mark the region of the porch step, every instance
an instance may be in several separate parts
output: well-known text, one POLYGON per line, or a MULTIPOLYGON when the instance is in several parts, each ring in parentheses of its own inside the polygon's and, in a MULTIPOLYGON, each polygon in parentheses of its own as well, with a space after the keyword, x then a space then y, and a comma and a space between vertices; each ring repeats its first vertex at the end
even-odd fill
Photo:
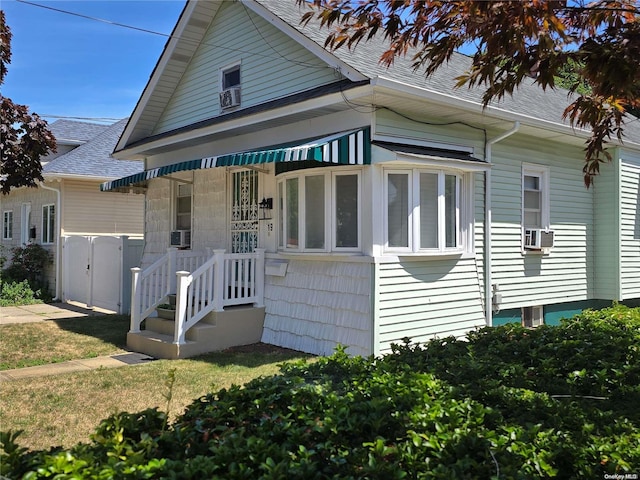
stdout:
POLYGON ((131 350, 147 354, 159 358, 173 359, 190 357, 210 352, 223 350, 235 346, 247 345, 261 341, 265 311, 264 307, 259 308, 244 306, 231 308, 221 312, 212 312, 201 321, 186 332, 184 344, 176 345, 173 337, 175 325, 174 320, 169 320, 156 317, 150 317, 145 320, 146 329, 138 333, 127 333, 127 345, 131 350))

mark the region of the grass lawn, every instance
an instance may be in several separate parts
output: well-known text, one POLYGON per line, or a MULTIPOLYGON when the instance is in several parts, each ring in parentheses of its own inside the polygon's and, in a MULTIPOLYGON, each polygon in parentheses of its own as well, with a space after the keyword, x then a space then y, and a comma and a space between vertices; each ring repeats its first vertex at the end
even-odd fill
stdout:
MULTIPOLYGON (((175 373, 171 404, 168 409, 172 417, 181 413, 186 405, 206 393, 236 384, 241 385, 257 377, 275 374, 279 369, 278 365, 286 361, 307 358, 304 354, 274 347, 261 346, 240 348, 185 360, 156 360, 145 364, 5 382, 0 383, 2 398, 0 405, 0 430, 25 430, 19 438, 20 445, 34 449, 45 449, 57 445, 70 446, 79 442, 89 442, 89 436, 102 419, 117 411, 136 412, 153 406, 167 412, 168 380, 173 369, 175 373)), ((126 317, 107 316, 101 317, 5 326, 0 327, 2 362, 3 368, 15 368, 20 365, 33 365, 114 353, 122 351, 128 326, 126 317)))
POLYGON ((0 326, 0 370, 55 363, 74 359, 89 358, 121 352, 126 348, 126 334, 129 324, 129 316, 106 315, 59 320, 51 320, 27 324, 13 324, 0 326))

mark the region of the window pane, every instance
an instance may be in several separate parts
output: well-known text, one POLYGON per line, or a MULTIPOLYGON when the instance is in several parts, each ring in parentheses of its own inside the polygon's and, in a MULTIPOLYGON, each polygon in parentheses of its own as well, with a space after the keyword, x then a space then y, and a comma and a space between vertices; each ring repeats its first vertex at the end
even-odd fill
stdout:
POLYGON ((409 195, 409 174, 389 174, 387 177, 387 235, 389 247, 408 247, 409 223, 408 197, 409 195))
POLYGON ((532 176, 526 175, 525 174, 523 182, 524 186, 524 189, 529 190, 540 190, 540 177, 536 176, 532 176))
POLYGON ((438 237, 439 233, 438 224, 438 174, 422 173, 420 175, 420 248, 438 248, 438 237))
POLYGON ((283 248, 284 244, 284 205, 283 186, 282 182, 278 184, 278 223, 280 227, 278 233, 278 245, 283 248))
POLYGON ((325 246, 325 200, 324 196, 325 188, 325 178, 323 174, 318 176, 309 176, 305 177, 305 217, 306 221, 305 240, 305 248, 318 249, 323 249, 325 246))
POLYGON ((298 208, 298 178, 286 180, 286 229, 287 247, 298 247, 299 243, 298 208))
POLYGON ((48 241, 52 243, 53 242, 55 241, 55 206, 51 205, 49 209, 49 230, 48 241))
POLYGON ((48 243, 48 221, 47 217, 48 209, 45 205, 42 210, 42 240, 44 243, 48 243))
POLYGON ((524 191, 524 209, 533 209, 540 210, 541 206, 541 192, 535 191, 524 191))
POLYGON ((336 230, 336 247, 358 247, 358 179, 357 175, 340 175, 336 177, 336 200, 335 204, 336 214, 336 222, 335 226, 336 230))
POLYGON ((457 178, 453 175, 445 175, 445 247, 457 247, 458 217, 458 205, 457 178))
POLYGON ((525 211, 524 216, 524 226, 531 228, 542 228, 541 221, 541 213, 538 211, 525 211))
POLYGON ((223 90, 231 87, 240 85, 240 68, 236 67, 223 73, 223 90))
POLYGON ((190 184, 179 184, 178 187, 178 196, 182 197, 183 196, 191 196, 192 190, 192 185, 190 184))
POLYGON ((191 211, 191 197, 179 197, 177 200, 177 213, 179 214, 183 214, 190 213, 191 211))

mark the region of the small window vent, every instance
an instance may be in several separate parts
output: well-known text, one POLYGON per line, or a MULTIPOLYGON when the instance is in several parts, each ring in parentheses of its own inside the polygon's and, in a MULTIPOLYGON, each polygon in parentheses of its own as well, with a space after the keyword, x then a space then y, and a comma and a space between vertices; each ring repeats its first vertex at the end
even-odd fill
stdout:
POLYGON ((538 327, 544 324, 543 307, 541 306, 532 306, 528 307, 522 307, 522 323, 523 327, 528 328, 533 328, 538 327))

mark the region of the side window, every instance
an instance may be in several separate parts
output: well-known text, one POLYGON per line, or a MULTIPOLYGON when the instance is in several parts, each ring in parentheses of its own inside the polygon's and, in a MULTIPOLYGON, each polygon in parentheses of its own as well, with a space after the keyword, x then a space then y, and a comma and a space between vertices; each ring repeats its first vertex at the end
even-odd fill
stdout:
POLYGON ((177 184, 176 188, 175 211, 175 230, 191 230, 192 206, 192 184, 177 184))
POLYGON ((550 221, 549 190, 549 171, 547 167, 531 165, 523 165, 522 176, 522 226, 526 229, 548 229, 550 221))
POLYGON ((13 211, 4 211, 3 214, 3 240, 11 240, 13 237, 13 211))
POLYGON ((42 228, 41 230, 42 234, 41 239, 43 244, 49 244, 54 243, 55 239, 55 207, 52 203, 51 205, 44 205, 42 212, 42 228))
POLYGON ((360 174, 353 172, 322 173, 294 176, 281 180, 278 185, 279 248, 308 252, 321 251, 356 251, 360 250, 360 197, 361 193, 360 174))
POLYGON ((386 209, 385 213, 386 237, 386 250, 411 253, 434 253, 469 248, 463 238, 467 228, 462 221, 462 198, 463 178, 457 174, 444 171, 430 171, 414 169, 385 170, 385 189, 386 209))
POLYGON ((239 63, 222 69, 220 71, 219 85, 220 99, 220 107, 222 111, 241 106, 241 67, 239 63))

